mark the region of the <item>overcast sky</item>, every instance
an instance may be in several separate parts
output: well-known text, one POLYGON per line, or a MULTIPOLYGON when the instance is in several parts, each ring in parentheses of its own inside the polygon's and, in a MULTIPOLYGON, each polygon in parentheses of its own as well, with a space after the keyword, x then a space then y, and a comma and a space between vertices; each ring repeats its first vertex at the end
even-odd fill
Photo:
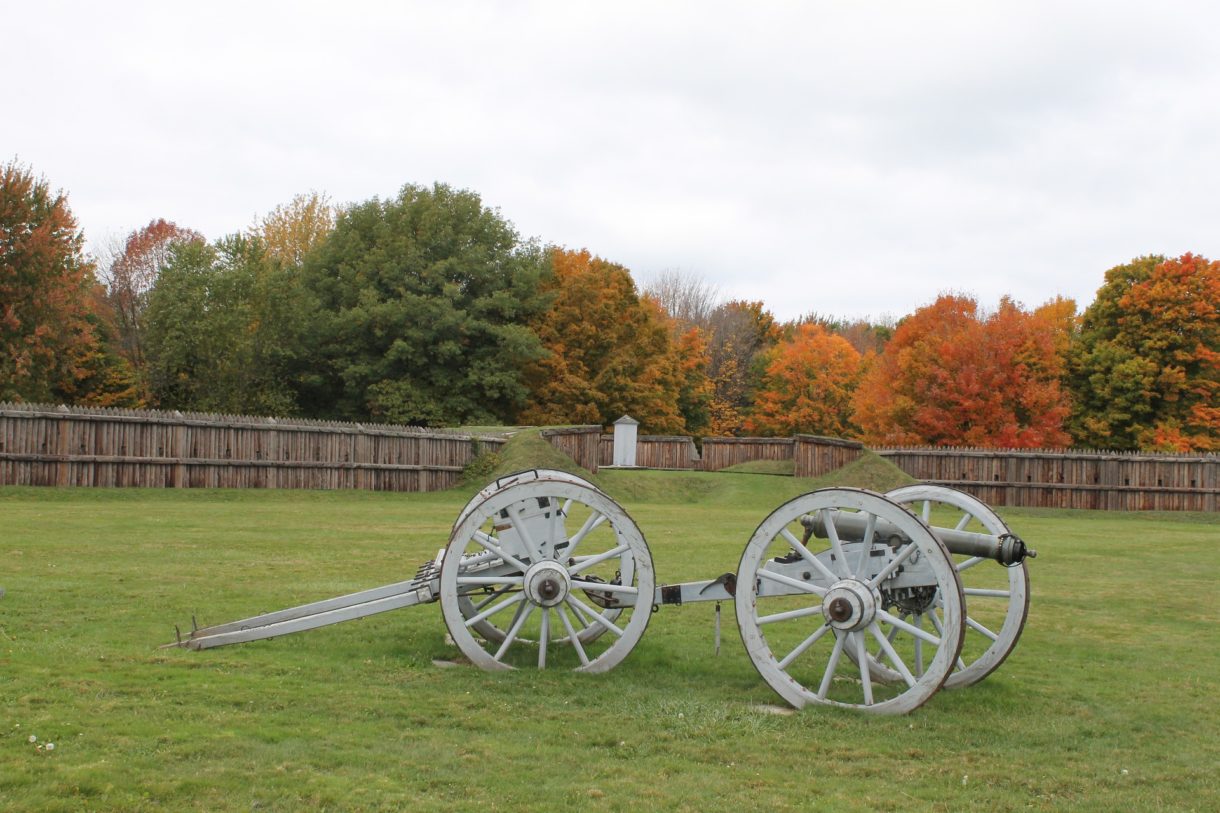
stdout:
POLYGON ((946 289, 974 293, 988 307, 1006 293, 1032 307, 1060 293, 1087 305, 1109 267, 1147 253, 1220 255, 1220 3, 919 2, 691 3, 468 2, 402 3, 62 3, 0 0, 0 70, 5 78, 0 114, 0 161, 16 157, 65 191, 87 237, 94 244, 163 217, 216 238, 240 229, 300 191, 323 190, 339 203, 393 195, 403 184, 440 181, 477 192, 528 237, 592 252, 630 267, 638 280, 665 268, 703 276, 729 297, 763 300, 776 315, 902 316, 946 289))

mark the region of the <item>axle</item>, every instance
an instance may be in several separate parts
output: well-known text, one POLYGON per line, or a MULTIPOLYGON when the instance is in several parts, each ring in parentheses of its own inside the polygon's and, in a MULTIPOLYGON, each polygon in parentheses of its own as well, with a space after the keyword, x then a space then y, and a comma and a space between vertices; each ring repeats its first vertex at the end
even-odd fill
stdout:
MULTIPOLYGON (((994 560, 1005 566, 1017 565, 1027 558, 1036 558, 1036 552, 1026 546, 1023 540, 1011 534, 995 535, 935 527, 930 530, 946 547, 951 553, 994 560)), ((832 509, 816 514, 806 514, 800 518, 801 524, 807 529, 807 533, 823 539, 829 538, 824 516, 829 515, 835 531, 841 540, 853 542, 863 542, 868 529, 868 521, 863 514, 832 509)), ((884 519, 877 517, 874 523, 873 540, 893 544, 906 543, 910 540, 897 528, 884 519)))

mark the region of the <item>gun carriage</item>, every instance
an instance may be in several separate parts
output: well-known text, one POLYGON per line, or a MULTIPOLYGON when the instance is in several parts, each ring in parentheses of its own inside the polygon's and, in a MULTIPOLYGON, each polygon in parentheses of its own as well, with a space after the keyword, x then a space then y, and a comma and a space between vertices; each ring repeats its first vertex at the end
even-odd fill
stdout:
POLYGON ((719 603, 732 603, 745 650, 762 678, 791 706, 836 705, 878 714, 909 713, 940 689, 971 685, 994 671, 1014 648, 1025 623, 1029 599, 1026 559, 1036 556, 987 505, 967 494, 937 485, 912 485, 884 494, 849 488, 820 489, 783 503, 764 519, 746 543, 737 571, 701 581, 658 585, 648 544, 637 525, 617 502, 584 478, 554 470, 529 470, 495 480, 470 500, 454 522, 448 543, 409 580, 220 625, 196 629, 169 645, 200 649, 279 636, 414 605, 438 602, 451 639, 470 662, 484 669, 561 668, 597 673, 612 669, 631 653, 660 607, 715 601, 719 645, 719 603))

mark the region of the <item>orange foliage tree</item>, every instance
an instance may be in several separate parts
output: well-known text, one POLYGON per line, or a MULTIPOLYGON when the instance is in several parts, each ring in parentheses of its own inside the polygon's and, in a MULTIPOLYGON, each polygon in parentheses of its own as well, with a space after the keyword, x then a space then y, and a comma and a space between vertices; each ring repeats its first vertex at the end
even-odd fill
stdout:
POLYGON ((861 354, 842 336, 834 335, 818 324, 807 323, 796 326, 791 337, 780 342, 771 353, 760 386, 755 395, 755 405, 745 423, 746 431, 762 435, 789 435, 795 433, 810 433, 835 436, 847 436, 855 434, 850 420, 852 395, 858 383, 861 370, 861 354))
MULTIPOLYGON (((678 404, 684 374, 681 356, 671 344, 669 323, 657 302, 639 296, 628 269, 592 255, 586 250, 575 251, 553 248, 550 255, 553 274, 543 286, 552 298, 552 306, 531 324, 547 351, 547 356, 526 366, 526 380, 530 390, 529 403, 518 419, 532 424, 609 423, 626 413, 639 420, 646 431, 668 433, 684 431, 686 425, 678 404)), ((696 342, 691 339, 689 365, 698 366, 696 342)))
POLYGON ((1095 302, 1085 311, 1079 337, 1072 349, 1070 378, 1076 399, 1071 428, 1078 442, 1110 448, 1146 448, 1173 451, 1220 451, 1220 263, 1188 253, 1176 259, 1148 256, 1110 270, 1095 302))
POLYGON ((1062 427, 1069 408, 1059 382, 1064 362, 1058 350, 1064 304, 1030 313, 1006 297, 993 315, 980 315, 976 300, 968 296, 942 295, 932 304, 918 310, 898 326, 893 337, 862 380, 854 398, 855 420, 867 442, 881 444, 969 445, 991 447, 1041 447, 1065 445, 1070 440, 1062 427))
POLYGON ((97 338, 90 320, 89 300, 94 280, 93 269, 82 253, 83 239, 63 193, 52 193, 47 182, 14 161, 0 166, 0 401, 71 401, 81 381, 89 376, 88 363, 97 350, 97 338))

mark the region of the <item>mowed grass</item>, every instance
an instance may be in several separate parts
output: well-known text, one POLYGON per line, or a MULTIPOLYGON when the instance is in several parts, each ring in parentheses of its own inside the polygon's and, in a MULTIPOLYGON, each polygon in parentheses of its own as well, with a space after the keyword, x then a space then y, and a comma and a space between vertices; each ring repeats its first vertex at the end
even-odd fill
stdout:
MULTIPOLYGON (((413 608, 274 640, 200 652, 156 649, 195 615, 202 626, 407 578, 445 543, 451 522, 474 489, 416 496, 362 493, 0 489, 0 696, 0 810, 667 810, 1215 810, 1220 799, 1219 521, 1207 515, 1128 514, 1000 509, 1012 528, 1040 551, 1031 568, 1033 603, 1024 638, 1002 669, 974 688, 940 693, 912 716, 880 718, 820 707, 788 715, 743 653, 730 605, 723 607, 723 646, 713 655, 713 606, 704 604, 662 609, 628 660, 605 676, 530 670, 495 674, 432 662, 457 660, 437 605, 413 608)), ((627 507, 649 540, 660 582, 707 578, 736 569, 742 546, 766 513, 810 484, 774 476, 605 471, 597 481, 627 507)))

